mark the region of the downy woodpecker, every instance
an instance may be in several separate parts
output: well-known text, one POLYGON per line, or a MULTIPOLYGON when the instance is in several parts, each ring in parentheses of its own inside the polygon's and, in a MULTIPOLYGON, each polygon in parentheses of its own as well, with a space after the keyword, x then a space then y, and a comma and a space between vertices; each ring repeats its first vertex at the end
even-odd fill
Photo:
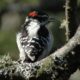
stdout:
POLYGON ((21 27, 21 30, 17 33, 16 40, 17 44, 20 54, 20 58, 21 62, 34 62, 40 60, 49 55, 50 51, 51 51, 52 45, 53 40, 50 32, 46 27, 47 24, 53 20, 48 19, 50 18, 49 17, 45 12, 37 10, 33 10, 29 12, 24 23, 21 27))

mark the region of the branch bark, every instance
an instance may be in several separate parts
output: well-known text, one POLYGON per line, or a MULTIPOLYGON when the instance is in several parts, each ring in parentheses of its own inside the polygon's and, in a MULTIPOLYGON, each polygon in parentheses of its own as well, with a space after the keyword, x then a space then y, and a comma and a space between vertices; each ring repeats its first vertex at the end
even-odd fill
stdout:
POLYGON ((66 27, 66 34, 68 38, 67 42, 69 39, 70 38, 74 35, 76 31, 78 26, 77 19, 77 0, 72 1, 74 0, 66 0, 65 5, 65 15, 67 24, 65 25, 66 27))

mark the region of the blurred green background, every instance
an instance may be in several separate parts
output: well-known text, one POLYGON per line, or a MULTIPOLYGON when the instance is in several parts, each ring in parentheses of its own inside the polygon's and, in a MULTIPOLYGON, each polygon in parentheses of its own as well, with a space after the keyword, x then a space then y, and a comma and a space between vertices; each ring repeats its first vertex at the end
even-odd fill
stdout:
MULTIPOLYGON (((28 11, 32 8, 40 8, 42 9, 49 14, 49 15, 54 17, 55 19, 56 20, 52 23, 48 25, 48 27, 51 31, 52 32, 54 37, 54 41, 53 48, 56 49, 60 47, 64 44, 65 44, 65 28, 61 29, 63 28, 60 28, 61 22, 63 21, 64 17, 65 13, 64 15, 64 10, 65 0, 0 0, 0 56, 5 54, 9 54, 12 58, 12 59, 17 60, 18 58, 19 53, 16 43, 16 33, 17 33, 19 28, 21 25, 22 24, 23 24, 28 11)), ((80 11, 80 0, 78 0, 78 12, 80 11)), ((72 78, 69 80, 76 80, 80 80, 80 78, 78 77, 75 79, 75 76, 74 79, 72 78)), ((78 15, 80 18, 79 14, 79 12, 78 15)))
POLYGON ((55 19, 55 21, 47 26, 49 27, 47 28, 51 29, 51 30, 54 35, 54 39, 55 37, 54 42, 55 40, 54 44, 54 48, 58 48, 62 45, 64 44, 65 40, 64 30, 62 29, 58 29, 60 28, 60 24, 62 20, 64 17, 64 12, 63 5, 64 7, 64 2, 61 0, 60 1, 58 0, 60 2, 55 2, 57 1, 55 0, 51 0, 50 4, 47 0, 32 0, 34 1, 30 0, 0 0, 0 55, 8 54, 14 59, 18 59, 18 55, 19 53, 16 43, 16 33, 17 33, 19 28, 21 25, 22 24, 23 24, 28 11, 33 8, 40 8, 44 10, 45 12, 51 16, 53 16, 55 19), (51 3, 52 1, 53 3, 53 4, 51 3), (53 8, 54 6, 54 10, 53 8), (58 30, 58 34, 57 32, 58 30), (56 3, 56 6, 55 4, 56 3), (56 37, 57 36, 59 37, 56 37), (57 44, 59 45, 56 45, 57 44))

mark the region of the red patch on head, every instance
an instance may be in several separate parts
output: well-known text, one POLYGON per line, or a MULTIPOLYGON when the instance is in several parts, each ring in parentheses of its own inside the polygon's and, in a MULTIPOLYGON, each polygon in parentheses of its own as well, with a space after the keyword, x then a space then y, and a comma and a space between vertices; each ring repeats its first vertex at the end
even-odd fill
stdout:
POLYGON ((31 12, 27 15, 33 17, 39 16, 38 15, 36 11, 35 11, 31 12))

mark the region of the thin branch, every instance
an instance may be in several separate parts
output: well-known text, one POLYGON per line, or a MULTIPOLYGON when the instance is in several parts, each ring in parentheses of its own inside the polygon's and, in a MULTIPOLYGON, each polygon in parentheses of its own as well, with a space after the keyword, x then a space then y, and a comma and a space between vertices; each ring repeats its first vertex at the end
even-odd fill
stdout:
POLYGON ((64 57, 67 53, 68 55, 68 51, 69 52, 74 48, 76 47, 79 42, 80 44, 80 25, 79 28, 77 30, 76 34, 70 39, 68 43, 61 48, 56 51, 56 52, 51 55, 54 56, 61 57, 59 56, 63 57, 62 56, 64 57))
POLYGON ((69 14, 68 13, 70 8, 69 5, 69 0, 66 0, 65 7, 65 16, 66 20, 65 18, 66 22, 65 28, 66 30, 66 34, 65 32, 66 36, 66 41, 70 40, 69 39, 69 34, 70 36, 69 31, 69 14))

